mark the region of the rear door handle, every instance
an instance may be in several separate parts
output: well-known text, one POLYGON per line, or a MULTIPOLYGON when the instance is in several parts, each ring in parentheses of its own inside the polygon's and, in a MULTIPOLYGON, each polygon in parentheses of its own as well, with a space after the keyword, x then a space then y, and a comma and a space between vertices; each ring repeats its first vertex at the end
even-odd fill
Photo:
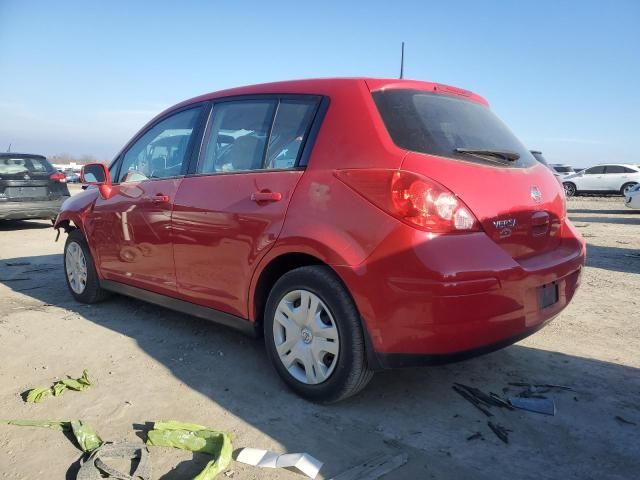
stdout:
POLYGON ((251 196, 251 200, 257 202, 257 203, 262 202, 267 202, 280 201, 282 198, 282 194, 279 192, 260 191, 252 194, 251 196))
POLYGON ((166 203, 170 202, 168 201, 170 200, 168 195, 167 195, 158 194, 153 197, 152 197, 151 201, 155 204, 166 203))

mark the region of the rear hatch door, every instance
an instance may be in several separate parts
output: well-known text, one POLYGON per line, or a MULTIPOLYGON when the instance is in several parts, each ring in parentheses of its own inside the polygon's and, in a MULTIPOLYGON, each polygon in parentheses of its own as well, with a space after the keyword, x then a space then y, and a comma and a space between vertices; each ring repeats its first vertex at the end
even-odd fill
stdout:
POLYGON ((396 145, 409 151, 403 162, 402 169, 425 175, 447 187, 465 203, 477 217, 486 233, 515 259, 521 259, 555 249, 560 243, 560 231, 565 211, 564 195, 561 186, 550 171, 536 160, 531 153, 492 112, 484 102, 467 95, 456 95, 454 90, 440 90, 446 93, 423 90, 393 88, 371 92, 388 132, 396 145))

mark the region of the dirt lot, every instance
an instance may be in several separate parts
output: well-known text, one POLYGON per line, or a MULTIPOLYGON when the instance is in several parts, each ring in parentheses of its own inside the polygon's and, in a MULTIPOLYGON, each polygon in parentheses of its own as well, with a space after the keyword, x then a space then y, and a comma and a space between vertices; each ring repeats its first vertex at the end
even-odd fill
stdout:
MULTIPOLYGON (((204 321, 120 296, 94 307, 75 304, 67 290, 62 273, 62 242, 54 243, 55 235, 47 221, 14 222, 0 225, 0 418, 55 419, 83 419, 93 425, 105 440, 135 442, 148 421, 170 419, 195 422, 231 432, 235 448, 246 446, 291 452, 306 451, 325 462, 320 478, 328 478, 377 454, 407 452, 409 463, 384 478, 415 479, 509 478, 636 479, 640 470, 640 258, 627 255, 640 254, 640 213, 625 209, 620 198, 577 198, 569 201, 570 216, 589 242, 589 259, 581 287, 573 303, 547 328, 514 346, 480 358, 449 366, 387 372, 376 375, 366 390, 355 398, 328 408, 307 403, 288 392, 273 371, 260 342, 204 321), (493 421, 513 430, 506 446, 489 430, 485 416, 450 389, 454 381, 499 393, 513 381, 570 385, 576 391, 552 393, 558 409, 555 418, 527 412, 494 409, 493 421), (40 404, 25 404, 19 394, 31 387, 46 384, 65 374, 79 375, 87 367, 96 385, 83 393, 71 392, 40 404), (5 262, 30 262, 24 266, 7 266, 5 262), (483 438, 466 440, 477 431, 483 438), (636 424, 622 423, 617 416, 636 424)), ((75 478, 79 452, 63 434, 51 430, 0 425, 0 479, 75 478)), ((208 459, 177 450, 157 449, 152 451, 154 478, 190 479, 208 459)), ((233 462, 227 475, 237 479, 304 478, 292 472, 257 469, 233 462)))

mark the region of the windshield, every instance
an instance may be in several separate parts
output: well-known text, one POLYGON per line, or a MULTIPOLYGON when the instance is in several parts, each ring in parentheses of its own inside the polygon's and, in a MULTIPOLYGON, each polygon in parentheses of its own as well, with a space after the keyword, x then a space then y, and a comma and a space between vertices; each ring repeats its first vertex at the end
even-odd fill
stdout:
POLYGON ((574 171, 572 167, 568 166, 554 166, 553 168, 559 173, 574 173, 574 171))
POLYGON ((24 173, 50 173, 54 171, 53 167, 49 163, 44 157, 16 156, 2 156, 0 159, 0 174, 10 175, 24 173))
POLYGON ((387 129, 395 144, 402 148, 417 152, 436 155, 491 165, 499 164, 506 167, 528 167, 535 164, 536 160, 532 155, 497 117, 486 107, 473 101, 457 97, 416 90, 394 90, 376 91, 372 95, 387 129), (519 160, 513 161, 476 154, 457 152, 456 149, 490 150, 495 151, 510 151, 519 155, 519 160))

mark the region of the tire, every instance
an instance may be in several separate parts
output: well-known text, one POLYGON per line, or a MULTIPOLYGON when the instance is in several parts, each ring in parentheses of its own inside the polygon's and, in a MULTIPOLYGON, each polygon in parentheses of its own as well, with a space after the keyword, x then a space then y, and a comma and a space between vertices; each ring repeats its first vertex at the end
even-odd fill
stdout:
POLYGON ((623 196, 626 196, 627 193, 630 188, 634 187, 637 183, 635 182, 629 182, 627 183, 626 183, 621 187, 620 192, 623 196))
POLYGON ((566 197, 572 197, 576 195, 577 195, 577 190, 575 184, 571 182, 564 182, 563 184, 565 192, 566 197))
POLYGON ((322 403, 333 403, 356 394, 365 387, 374 374, 367 366, 364 335, 359 314, 349 293, 332 270, 325 266, 312 265, 299 268, 286 273, 273 286, 266 303, 264 319, 264 334, 267 352, 277 372, 290 389, 307 400, 322 403), (312 305, 311 309, 303 307, 303 300, 312 305), (296 357, 304 360, 291 362, 296 357), (314 363, 314 357, 321 360, 314 363), (329 349, 337 354, 329 353, 329 349))
POLYGON ((90 304, 97 303, 104 300, 110 296, 109 292, 101 288, 91 253, 84 237, 80 230, 76 229, 70 232, 65 243, 64 252, 64 262, 65 279, 70 292, 76 301, 83 303, 90 304), (78 275, 78 271, 82 268, 75 268, 77 258, 83 258, 84 262, 77 260, 81 263, 84 263, 86 273, 82 283, 82 275, 78 275), (81 257, 77 256, 81 253, 81 257))

